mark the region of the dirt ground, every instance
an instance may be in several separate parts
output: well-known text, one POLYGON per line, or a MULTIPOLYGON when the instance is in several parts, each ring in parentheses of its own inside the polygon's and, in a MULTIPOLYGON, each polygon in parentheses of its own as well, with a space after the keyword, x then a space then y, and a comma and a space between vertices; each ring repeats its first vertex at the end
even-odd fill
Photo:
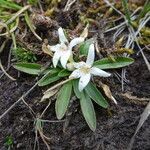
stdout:
MULTIPOLYGON (((58 150, 68 150, 72 149, 73 150, 78 149, 101 150, 122 150, 126 149, 132 136, 135 131, 140 115, 146 106, 146 102, 134 101, 123 96, 121 90, 121 83, 117 80, 114 76, 111 80, 109 80, 111 87, 113 93, 119 104, 116 106, 112 104, 108 111, 100 108, 95 105, 97 118, 97 128, 94 133, 89 129, 82 115, 80 110, 78 101, 74 101, 74 109, 72 109, 72 114, 70 117, 69 124, 63 133, 63 128, 64 122, 46 123, 44 125, 44 131, 45 135, 51 138, 50 143, 51 149, 58 150)), ((13 137, 14 143, 13 149, 26 150, 32 149, 34 144, 35 134, 34 125, 34 121, 33 117, 26 106, 21 102, 12 110, 4 117, 0 123, 0 149, 5 150, 6 148, 4 145, 7 136, 11 135, 13 137)), ((143 59, 140 54, 135 56, 135 63, 128 67, 127 68, 127 77, 128 83, 124 85, 125 91, 124 93, 128 93, 131 92, 133 96, 137 96, 139 99, 145 97, 150 97, 149 74, 143 59)), ((34 78, 28 76, 24 74, 21 74, 21 80, 20 78, 15 82, 10 81, 7 77, 3 77, 0 82, 1 87, 0 90, 0 114, 1 114, 26 91, 33 85, 34 78)), ((133 149, 136 150, 150 150, 150 132, 149 128, 150 120, 148 119, 136 137, 133 149)), ((26 102, 38 113, 42 112, 46 104, 39 104, 39 98, 42 94, 41 89, 38 87, 27 97, 26 102)), ((56 120, 54 108, 54 104, 53 102, 49 109, 45 115, 45 118, 51 120, 56 120)), ((40 143, 38 149, 43 150, 47 148, 39 138, 40 143)), ((12 75, 17 76, 17 73, 13 68, 10 72, 12 75)))
MULTIPOLYGON (((104 81, 109 85, 112 92, 118 103, 118 105, 113 104, 109 99, 110 106, 107 110, 99 107, 95 104, 94 106, 96 111, 97 121, 97 128, 95 132, 91 131, 85 121, 81 112, 78 100, 73 101, 68 114, 66 118, 67 122, 62 122, 44 123, 43 133, 50 138, 49 146, 53 150, 126 150, 131 139, 136 129, 141 114, 146 106, 148 101, 141 101, 142 98, 150 98, 150 75, 141 54, 136 51, 131 57, 135 59, 134 63, 128 67, 126 67, 126 78, 127 80, 124 84, 124 93, 121 89, 121 83, 115 75, 104 81)), ((23 102, 19 102, 0 122, 0 150, 7 150, 5 145, 6 139, 10 135, 13 139, 13 145, 12 150, 33 150, 35 139, 35 130, 34 125, 35 121, 33 116, 27 106, 23 102)), ((62 10, 66 1, 57 7, 61 10, 54 12, 51 22, 42 22, 36 17, 33 18, 34 25, 37 27, 37 32, 43 39, 47 38, 51 45, 58 40, 56 33, 58 26, 68 29, 68 34, 73 37, 78 35, 79 31, 75 30, 78 24, 80 28, 79 20, 80 22, 79 16, 81 12, 84 14, 89 6, 95 8, 97 4, 92 4, 85 0, 82 1, 86 4, 83 7, 77 3, 70 11, 64 13, 62 10)), ((12 81, 5 76, 1 77, 0 82, 0 115, 13 104, 20 96, 31 88, 36 81, 34 76, 30 76, 21 72, 18 78, 18 73, 12 66, 8 73, 17 79, 16 81, 12 81)), ((92 24, 89 35, 89 37, 92 37, 97 34, 99 45, 105 48, 105 41, 108 48, 112 46, 111 40, 111 36, 107 35, 106 39, 101 39, 101 31, 105 30, 105 20, 101 20, 100 16, 96 16, 92 11, 87 16, 97 21, 92 24), (99 25, 96 25, 98 21, 99 25)), ((148 118, 137 135, 133 146, 133 150, 150 150, 150 131, 149 127, 150 123, 150 119, 148 118)), ((24 99, 30 106, 36 112, 37 116, 44 110, 48 102, 40 103, 39 102, 42 95, 43 88, 37 87, 24 99)), ((25 43, 22 45, 34 46, 30 50, 36 54, 41 63, 50 59, 41 53, 41 48, 42 44, 35 38, 31 32, 29 32, 24 39, 24 41, 20 41, 19 34, 16 36, 19 43, 25 43)), ((54 100, 46 112, 43 119, 52 120, 56 120, 54 100)), ((6 62, 10 45, 9 43, 4 54, 3 52, 1 57, 4 67, 7 63, 6 62)), ((47 150, 46 146, 38 134, 39 145, 35 150, 47 150)), ((147 58, 150 62, 150 56, 148 51, 144 51, 147 58)), ((20 32, 24 32, 24 24, 20 24, 20 32)), ((116 69, 117 72, 121 73, 121 69, 116 69)), ((81 30, 84 28, 81 25, 81 30)), ((46 9, 46 6, 42 7, 46 9)), ((1 42, 4 39, 0 39, 1 42)), ((102 54, 105 56, 108 54, 102 54)))

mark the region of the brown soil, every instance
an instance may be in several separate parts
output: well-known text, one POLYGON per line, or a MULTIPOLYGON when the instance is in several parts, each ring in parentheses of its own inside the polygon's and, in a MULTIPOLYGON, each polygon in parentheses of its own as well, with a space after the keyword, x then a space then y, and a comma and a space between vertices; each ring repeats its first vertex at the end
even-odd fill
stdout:
MULTIPOLYGON (((140 101, 141 98, 146 98, 150 97, 150 75, 141 54, 137 55, 136 53, 132 56, 135 60, 135 63, 126 68, 127 72, 126 73, 127 83, 124 83, 124 92, 121 91, 121 82, 114 76, 107 81, 107 83, 110 87, 112 92, 118 103, 117 106, 110 102, 110 108, 106 110, 99 107, 95 104, 95 108, 97 117, 97 128, 94 133, 90 130, 83 117, 80 109, 78 100, 73 101, 73 104, 71 105, 69 114, 66 120, 70 123, 65 127, 65 122, 44 123, 44 133, 46 136, 51 138, 49 144, 52 150, 125 150, 127 147, 136 129, 140 116, 144 109, 148 101, 140 101), (137 101, 132 98, 121 95, 124 93, 128 93, 137 98, 137 101)), ((12 136, 13 140, 13 145, 12 150, 32 150, 35 142, 35 137, 34 118, 27 106, 23 102, 19 102, 0 122, 0 150, 6 150, 5 142, 7 136, 12 136)), ((59 6, 58 6, 60 10, 53 15, 53 22, 52 24, 42 24, 37 20, 33 20, 37 28, 37 33, 44 39, 48 39, 53 45, 57 39, 56 32, 59 25, 68 30, 68 34, 73 37, 78 35, 78 33, 69 31, 74 30, 79 22, 79 12, 85 13, 87 10, 87 6, 95 7, 95 5, 88 1, 84 0, 85 4, 83 8, 79 5, 80 7, 74 5, 71 11, 64 13, 62 9, 65 3, 59 6), (58 17, 54 17, 56 13, 58 17), (58 23, 57 25, 54 21, 54 20, 58 23)), ((34 77, 21 73, 20 77, 17 78, 17 72, 15 69, 11 68, 8 73, 17 79, 17 81, 12 81, 5 76, 0 79, 0 115, 13 104, 20 96, 31 88, 34 84, 36 82, 34 77)), ((150 132, 149 128, 150 122, 149 118, 144 124, 141 130, 137 135, 133 146, 133 150, 150 150, 150 132)), ((100 44, 105 48, 112 47, 111 40, 112 40, 109 34, 105 40, 101 39, 100 32, 105 25, 105 20, 101 20, 99 16, 91 13, 87 15, 97 21, 91 28, 91 32, 89 33, 89 37, 93 37, 96 33, 100 44), (106 43, 107 47, 104 47, 106 43)), ((32 108, 36 112, 37 116, 45 109, 47 102, 43 103, 39 103, 40 98, 42 95, 42 88, 37 87, 24 99, 32 108)), ((17 40, 27 46, 31 46, 30 50, 37 54, 41 62, 46 62, 50 58, 46 59, 44 54, 41 55, 41 43, 35 39, 31 32, 28 32, 23 41, 19 41, 19 36, 17 40)), ((44 116, 44 119, 51 120, 56 120, 54 100, 44 116)), ((40 137, 39 140, 39 150, 45 150, 47 149, 40 137)), ((6 65, 7 55, 8 51, 5 51, 1 58, 4 65, 6 65)), ((145 51, 147 59, 150 59, 149 53, 145 51)), ((120 73, 122 70, 115 70, 120 73)), ((10 44, 8 44, 8 48, 5 48, 8 50, 10 44)), ((82 32, 83 27, 82 25, 81 30, 82 32)), ((23 30, 25 28, 19 28, 23 30)))
MULTIPOLYGON (((63 130, 63 122, 55 123, 44 123, 44 132, 47 136, 51 138, 50 145, 51 149, 61 150, 62 149, 85 149, 96 150, 100 149, 107 150, 109 149, 114 150, 121 150, 126 149, 138 123, 140 116, 146 105, 146 102, 133 101, 122 96, 121 95, 121 84, 115 77, 109 81, 112 86, 111 88, 114 95, 118 102, 118 105, 116 106, 112 104, 110 108, 110 113, 106 110, 100 108, 95 105, 96 112, 97 116, 97 130, 93 133, 88 127, 82 115, 78 105, 78 101, 74 101, 74 109, 72 109, 72 114, 70 118, 69 124, 64 133, 63 130)), ((14 143, 13 149, 28 150, 33 148, 35 135, 34 130, 34 121, 33 117, 30 113, 28 108, 21 102, 12 110, 4 117, 0 123, 0 149, 3 150, 7 148, 4 145, 6 137, 10 135, 13 137, 14 143)), ((127 76, 128 84, 124 84, 125 92, 132 92, 133 95, 139 97, 150 97, 149 89, 150 91, 149 82, 149 74, 144 62, 140 55, 135 57, 135 63, 128 67, 127 68, 127 76)), ((1 114, 26 91, 30 88, 35 78, 26 77, 23 73, 20 78, 15 82, 10 81, 7 77, 3 77, 0 82, 1 87, 0 92, 0 114, 1 114)), ((150 149, 150 133, 149 126, 150 120, 148 119, 138 134, 135 141, 133 149, 138 150, 146 150, 150 149)), ((38 102, 41 95, 41 89, 37 87, 26 99, 27 103, 37 112, 37 114, 42 112, 46 105, 47 104, 39 104, 38 102)), ((56 120, 55 112, 54 107, 54 102, 51 106, 45 115, 45 119, 56 120)), ((40 144, 39 149, 43 150, 47 148, 40 139, 40 144)), ((16 75, 16 71, 12 69, 9 74, 16 75)))

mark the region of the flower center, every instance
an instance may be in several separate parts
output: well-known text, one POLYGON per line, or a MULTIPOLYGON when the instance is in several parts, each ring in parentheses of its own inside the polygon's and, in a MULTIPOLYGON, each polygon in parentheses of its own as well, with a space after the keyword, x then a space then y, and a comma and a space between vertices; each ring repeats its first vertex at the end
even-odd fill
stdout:
POLYGON ((62 51, 67 51, 68 49, 68 48, 65 44, 61 44, 60 49, 62 51))
POLYGON ((90 72, 90 67, 84 66, 80 68, 80 71, 85 74, 91 73, 90 72))

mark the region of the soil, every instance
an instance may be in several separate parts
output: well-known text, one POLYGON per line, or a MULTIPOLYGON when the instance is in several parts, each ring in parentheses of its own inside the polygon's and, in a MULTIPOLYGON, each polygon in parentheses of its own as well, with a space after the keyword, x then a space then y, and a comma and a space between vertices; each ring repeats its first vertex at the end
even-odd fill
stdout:
MULTIPOLYGON (((95 104, 94 106, 96 111, 97 121, 97 128, 95 132, 92 132, 89 128, 84 119, 81 112, 78 100, 74 100, 71 105, 67 116, 66 117, 67 122, 57 122, 55 111, 55 105, 54 97, 50 106, 43 117, 46 120, 50 120, 55 121, 50 123, 44 123, 43 131, 46 136, 50 138, 49 145, 52 150, 126 150, 137 126, 140 116, 148 102, 149 101, 141 101, 141 99, 150 97, 150 74, 140 53, 132 55, 135 60, 133 64, 126 68, 126 78, 127 80, 124 84, 124 91, 121 90, 121 82, 114 76, 106 81, 118 103, 118 105, 113 104, 109 99, 110 106, 107 110, 99 107, 95 104), (126 97, 123 93, 133 96, 126 97)), ((8 150, 7 146, 5 145, 7 136, 11 136, 13 140, 12 150, 33 150, 35 142, 35 119, 28 107, 21 101, 0 121, 0 150, 8 150)), ((4 112, 26 92, 33 86, 36 81, 34 77, 23 73, 22 72, 18 78, 18 73, 15 69, 11 67, 8 73, 17 79, 16 81, 12 81, 5 76, 0 79, 0 115, 4 112)), ((63 28, 75 29, 79 20, 78 16, 79 10, 86 12, 86 4, 84 9, 74 6, 71 12, 64 13, 60 11, 55 19, 63 28)), ((150 132, 149 127, 150 123, 150 119, 148 118, 137 135, 133 146, 133 150, 150 150, 150 132)), ((25 99, 29 106, 35 111, 37 116, 44 110, 48 103, 47 101, 43 103, 39 103, 43 89, 37 86, 25 99)), ((56 32, 52 33, 47 31, 57 30, 56 23, 52 19, 53 24, 49 26, 49 24, 43 25, 38 22, 34 23, 36 25, 38 34, 42 35, 43 39, 46 38, 53 44, 57 40, 56 32), (43 28, 40 30, 41 25, 43 28), (47 38, 52 37, 50 40, 47 38)), ((34 47, 30 47, 33 52, 40 57, 40 63, 48 59, 40 53, 41 49, 41 44, 35 39, 33 37, 31 32, 29 32, 24 39, 24 44, 29 43, 34 47), (35 52, 34 45, 38 45, 35 52)), ((47 150, 46 146, 38 134, 39 145, 34 149, 39 150, 47 150)), ((111 36, 108 35, 108 39, 99 39, 98 43, 104 46, 105 40, 110 42, 105 43, 111 47, 111 36)), ((90 38, 100 30, 96 25, 92 28, 95 33, 91 32, 90 38)), ((6 63, 7 55, 5 51, 1 58, 5 67, 6 63)), ((100 23, 100 17, 89 14, 95 19, 100 23)), ((150 62, 150 56, 148 51, 144 51, 147 58, 150 62)), ((68 34, 73 37, 74 33, 68 30, 68 34)), ((64 4, 62 4, 59 9, 64 8, 64 4)), ((117 72, 122 73, 119 68, 117 72)), ((88 2, 86 1, 88 6, 88 2)))
MULTIPOLYGON (((111 89, 115 98, 117 99, 118 105, 111 104, 109 110, 102 109, 95 105, 96 112, 97 118, 97 128, 95 132, 92 132, 88 127, 81 113, 80 109, 78 105, 78 101, 74 101, 74 106, 77 110, 73 109, 72 114, 70 118, 69 124, 63 133, 63 128, 64 122, 44 123, 44 132, 46 136, 51 138, 50 143, 51 149, 57 150, 61 149, 70 150, 80 149, 99 150, 109 150, 107 149, 116 150, 122 150, 126 149, 133 134, 134 134, 140 115, 146 106, 147 102, 133 101, 121 95, 121 84, 115 77, 110 80, 112 86, 111 89)), ((7 136, 12 136, 14 144, 12 149, 24 150, 26 149, 28 150, 33 148, 35 136, 34 119, 29 110, 22 102, 17 105, 4 117, 0 123, 0 149, 5 150, 7 146, 4 146, 5 141, 7 136)), ((135 57, 135 63, 125 69, 127 69, 127 77, 128 83, 124 85, 125 92, 131 92, 135 96, 141 98, 150 96, 149 77, 149 73, 141 55, 135 57)), ((10 106, 26 91, 31 87, 34 81, 34 77, 28 77, 24 74, 21 74, 21 77, 15 82, 10 80, 5 76, 1 79, 0 83, 1 87, 0 92, 0 112, 1 114, 10 106)), ((133 149, 138 150, 146 150, 150 149, 150 132, 149 128, 150 120, 148 119, 144 124, 142 128, 136 137, 133 149)), ((45 107, 47 103, 43 104, 39 103, 39 98, 42 94, 42 90, 38 87, 32 91, 32 93, 27 96, 26 101, 33 109, 37 114, 42 112, 45 107)), ((54 107, 54 101, 45 115, 45 118, 51 120, 56 120, 55 112, 54 107)), ((43 150, 47 149, 45 145, 39 137, 40 144, 39 145, 39 149, 43 150)), ((10 74, 17 77, 17 74, 15 70, 11 68, 10 74)))

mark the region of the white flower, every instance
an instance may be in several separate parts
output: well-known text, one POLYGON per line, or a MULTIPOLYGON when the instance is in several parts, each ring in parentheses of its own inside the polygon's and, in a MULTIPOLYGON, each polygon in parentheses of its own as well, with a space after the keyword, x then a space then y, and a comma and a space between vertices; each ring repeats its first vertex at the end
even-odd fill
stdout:
POLYGON ((59 59, 63 68, 66 68, 66 65, 68 60, 72 54, 72 48, 78 44, 84 41, 84 38, 82 37, 75 38, 69 43, 66 37, 62 28, 60 27, 58 30, 58 32, 60 44, 54 45, 55 46, 50 46, 48 45, 49 50, 53 51, 54 52, 55 52, 53 57, 53 61, 52 59, 54 67, 56 67, 58 63, 59 59))
POLYGON ((70 78, 80 78, 79 81, 79 91, 81 91, 86 87, 90 80, 92 75, 104 77, 109 77, 111 74, 104 71, 96 67, 92 67, 92 66, 94 62, 95 55, 94 48, 94 44, 91 44, 89 48, 89 50, 86 62, 73 63, 74 67, 76 68, 69 77, 70 78))

